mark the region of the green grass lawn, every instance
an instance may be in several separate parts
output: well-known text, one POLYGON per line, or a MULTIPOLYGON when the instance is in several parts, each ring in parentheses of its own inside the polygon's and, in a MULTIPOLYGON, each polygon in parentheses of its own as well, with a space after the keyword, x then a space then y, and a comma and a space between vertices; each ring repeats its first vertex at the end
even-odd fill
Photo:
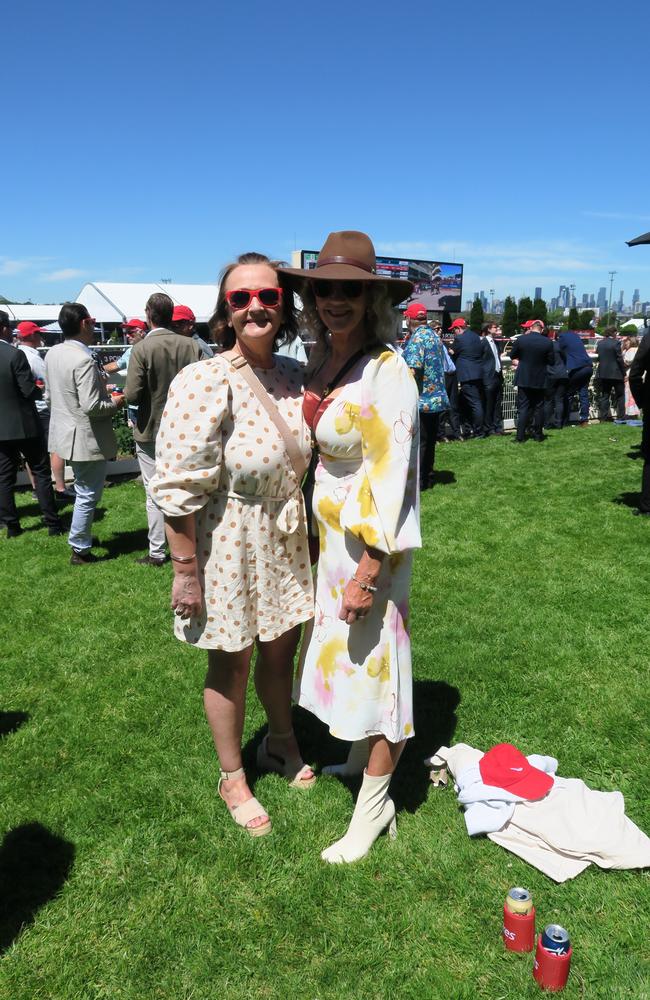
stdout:
MULTIPOLYGON (((424 549, 418 554, 411 601, 417 727, 391 786, 399 811, 397 841, 381 838, 364 862, 342 867, 324 865, 318 853, 345 831, 357 786, 323 777, 309 794, 292 790, 276 775, 257 778, 254 789, 274 820, 273 835, 254 842, 235 827, 216 795, 217 766, 201 704, 205 654, 174 641, 168 604, 171 570, 136 566, 133 560, 145 551, 144 494, 134 481, 107 490, 95 529, 101 563, 71 568, 67 544, 38 529, 37 507, 26 492, 19 497, 26 532, 19 539, 1 540, 3 598, 0 769, 0 947, 1 1000, 208 1000, 212 998, 444 998, 514 998, 538 996, 530 957, 505 953, 500 935, 502 902, 510 885, 525 885, 533 892, 539 923, 560 922, 570 930, 575 953, 566 998, 650 997, 649 873, 589 871, 561 887, 486 839, 469 840, 452 791, 431 788, 421 760, 445 741, 462 741, 485 749, 502 740, 559 758, 561 775, 581 777, 596 789, 623 791, 629 817, 650 831, 648 764, 648 605, 650 585, 650 522, 630 513, 642 466, 629 457, 640 431, 611 425, 553 433, 545 443, 515 447, 507 437, 438 448, 439 483, 422 498, 424 549)), ((296 711, 296 725, 307 760, 321 766, 346 754, 306 713, 296 711)), ((252 691, 244 734, 249 775, 265 720, 252 691)))

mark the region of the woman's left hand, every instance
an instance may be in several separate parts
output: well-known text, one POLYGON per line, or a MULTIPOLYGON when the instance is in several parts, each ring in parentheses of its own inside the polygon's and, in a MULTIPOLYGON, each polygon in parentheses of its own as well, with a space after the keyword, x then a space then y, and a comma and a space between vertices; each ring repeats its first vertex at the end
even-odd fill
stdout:
POLYGON ((373 593, 362 589, 354 579, 351 579, 346 586, 343 593, 341 608, 339 614, 339 619, 344 621, 350 625, 366 616, 372 607, 373 601, 373 593))

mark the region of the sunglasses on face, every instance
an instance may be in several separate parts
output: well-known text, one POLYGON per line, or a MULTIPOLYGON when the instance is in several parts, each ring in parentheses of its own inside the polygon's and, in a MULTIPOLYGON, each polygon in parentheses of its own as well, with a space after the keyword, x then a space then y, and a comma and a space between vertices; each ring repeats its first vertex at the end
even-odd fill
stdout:
POLYGON ((335 293, 346 299, 354 299, 358 298, 362 295, 364 286, 363 281, 348 281, 340 282, 323 279, 318 279, 313 282, 314 292, 317 298, 326 298, 331 297, 335 293))
POLYGON ((257 289, 237 289, 225 292, 225 297, 232 309, 239 310, 247 308, 250 304, 253 298, 257 298, 262 305, 269 308, 278 308, 281 304, 282 300, 283 290, 279 287, 268 287, 257 289))

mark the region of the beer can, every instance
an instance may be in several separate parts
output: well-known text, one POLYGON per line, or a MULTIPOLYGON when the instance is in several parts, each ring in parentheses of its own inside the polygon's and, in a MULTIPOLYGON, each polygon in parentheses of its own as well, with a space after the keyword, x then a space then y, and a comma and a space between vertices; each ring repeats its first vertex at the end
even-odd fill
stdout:
POLYGON ((568 933, 562 926, 555 924, 549 924, 543 929, 541 940, 542 947, 547 951, 551 952, 558 955, 565 955, 569 953, 570 947, 570 941, 568 933))
POLYGON ((532 897, 529 891, 521 887, 514 887, 509 890, 505 902, 506 908, 512 913, 523 915, 529 914, 533 908, 533 904, 532 897))

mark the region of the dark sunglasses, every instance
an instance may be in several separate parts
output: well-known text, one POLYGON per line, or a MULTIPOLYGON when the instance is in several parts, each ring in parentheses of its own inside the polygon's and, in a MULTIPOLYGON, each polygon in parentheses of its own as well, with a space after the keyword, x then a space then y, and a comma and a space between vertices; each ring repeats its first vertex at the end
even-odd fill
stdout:
POLYGON ((362 281, 332 281, 324 279, 318 279, 313 281, 314 292, 317 298, 327 298, 332 296, 336 290, 344 299, 355 299, 361 296, 363 292, 364 284, 362 281))
POLYGON ((238 310, 246 308, 249 306, 253 298, 257 298, 263 306, 271 308, 278 308, 282 301, 283 290, 279 287, 268 287, 257 289, 237 289, 225 292, 225 297, 231 308, 238 310))

